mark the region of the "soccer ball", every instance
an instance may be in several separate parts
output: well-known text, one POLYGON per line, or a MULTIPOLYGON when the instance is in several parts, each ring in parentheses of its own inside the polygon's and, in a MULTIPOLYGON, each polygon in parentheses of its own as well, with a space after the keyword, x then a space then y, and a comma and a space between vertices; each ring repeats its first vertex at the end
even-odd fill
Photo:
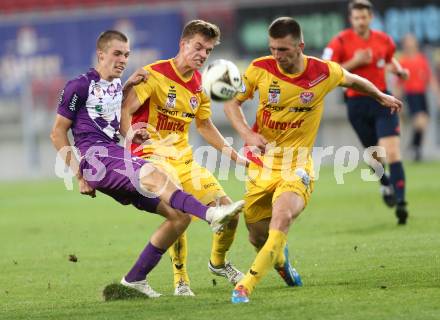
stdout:
POLYGON ((207 66, 202 75, 202 84, 205 92, 213 101, 226 101, 232 99, 238 92, 242 91, 242 82, 240 72, 236 65, 228 60, 220 59, 214 61, 207 66))

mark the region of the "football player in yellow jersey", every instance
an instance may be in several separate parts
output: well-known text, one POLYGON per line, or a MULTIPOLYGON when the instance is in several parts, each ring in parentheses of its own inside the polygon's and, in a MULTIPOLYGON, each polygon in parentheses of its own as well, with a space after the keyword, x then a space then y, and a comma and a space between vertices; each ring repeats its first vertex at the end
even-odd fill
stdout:
POLYGON ((246 91, 225 104, 225 113, 248 147, 248 158, 252 160, 248 170, 247 190, 245 197, 245 217, 251 243, 257 249, 258 253, 250 269, 243 279, 236 286, 231 297, 232 303, 245 303, 249 301, 249 296, 257 284, 270 269, 274 267, 288 286, 302 285, 301 278, 289 261, 287 246, 287 235, 291 224, 306 206, 313 190, 313 167, 311 153, 323 112, 323 101, 326 94, 337 86, 350 87, 369 95, 393 112, 401 109, 402 103, 394 97, 384 94, 369 81, 346 71, 334 62, 323 61, 303 54, 304 43, 300 26, 295 20, 289 17, 282 17, 273 21, 269 28, 269 48, 272 55, 254 60, 250 65, 244 75, 246 91), (259 103, 254 128, 249 127, 241 110, 241 106, 244 101, 251 98, 257 89, 259 93, 259 103))
MULTIPOLYGON (((121 132, 130 141, 130 128, 132 133, 136 132, 138 138, 143 132, 146 143, 141 144, 145 141, 132 141, 132 153, 162 166, 162 168, 173 175, 176 181, 185 191, 190 192, 203 203, 215 206, 217 201, 221 204, 232 203, 216 179, 206 168, 202 167, 194 161, 188 135, 190 124, 195 121, 198 132, 210 145, 227 154, 234 160, 246 166, 247 160, 241 157, 226 141, 211 121, 210 100, 202 90, 200 69, 209 56, 215 45, 219 43, 220 31, 216 25, 200 20, 192 20, 184 28, 179 45, 179 52, 175 58, 156 62, 144 67, 149 73, 148 81, 130 91, 122 105, 121 132)), ((208 264, 209 270, 216 275, 226 277, 234 286, 244 275, 224 258, 233 241, 238 221, 238 215, 221 232, 214 234, 210 260, 208 264)), ((189 286, 189 278, 186 270, 187 250, 186 234, 183 234, 170 249, 174 273, 175 295, 194 295, 189 286)))

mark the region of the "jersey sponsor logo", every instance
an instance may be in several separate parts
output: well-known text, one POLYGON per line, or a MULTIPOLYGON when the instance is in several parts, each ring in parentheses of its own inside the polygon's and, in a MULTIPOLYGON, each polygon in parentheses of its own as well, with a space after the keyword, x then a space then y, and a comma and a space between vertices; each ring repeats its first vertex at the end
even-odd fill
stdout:
POLYGON ((61 104, 64 97, 64 94, 65 90, 63 89, 60 94, 59 99, 59 106, 61 104))
POLYGON ((77 94, 75 93, 74 93, 71 99, 68 107, 71 111, 75 111, 76 109, 76 105, 78 101, 79 98, 77 94))
POLYGON ((276 121, 271 119, 271 112, 265 110, 264 112, 263 110, 263 126, 264 126, 271 129, 278 130, 283 130, 300 128, 302 124, 304 121, 304 119, 297 120, 292 122, 286 122, 276 121))
POLYGON ((198 106, 198 102, 197 97, 193 96, 190 99, 190 107, 191 105, 192 109, 196 109, 198 106))
POLYGON ((156 127, 156 130, 164 130, 175 131, 179 131, 183 132, 185 127, 183 122, 177 121, 171 121, 168 116, 162 114, 158 114, 157 117, 158 119, 156 127))
POLYGON ((182 112, 182 117, 194 119, 195 118, 195 114, 192 113, 182 112))
POLYGON ((301 102, 305 104, 310 103, 314 96, 314 94, 313 92, 309 92, 305 91, 307 92, 301 92, 300 94, 300 98, 301 102))
POLYGON ((170 86, 169 91, 167 97, 167 99, 165 103, 165 107, 168 108, 175 108, 176 104, 176 98, 177 98, 175 86, 170 86))
POLYGON ((290 107, 289 110, 289 112, 299 113, 304 112, 308 112, 312 110, 312 107, 290 107))
POLYGON ((320 75, 316 78, 314 80, 310 81, 308 85, 309 87, 310 88, 318 84, 327 78, 329 76, 326 74, 322 74, 320 75))
POLYGON ((286 107, 282 106, 275 106, 268 104, 263 107, 268 110, 277 112, 281 111, 286 107))
POLYGON ((101 113, 103 110, 103 106, 101 105, 95 105, 95 108, 96 112, 101 113))
POLYGON ((204 189, 207 189, 213 187, 217 185, 215 182, 214 182, 207 184, 203 185, 204 189))
POLYGON ((166 115, 175 116, 179 115, 178 114, 178 111, 174 110, 170 110, 163 108, 159 106, 158 105, 157 110, 160 112, 166 115))

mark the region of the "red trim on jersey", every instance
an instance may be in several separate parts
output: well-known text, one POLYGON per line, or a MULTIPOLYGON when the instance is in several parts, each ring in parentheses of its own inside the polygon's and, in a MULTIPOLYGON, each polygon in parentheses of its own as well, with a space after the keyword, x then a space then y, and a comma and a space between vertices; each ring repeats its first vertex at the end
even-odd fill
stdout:
MULTIPOLYGON (((136 124, 141 122, 148 123, 149 117, 149 105, 150 99, 147 99, 139 109, 133 114, 131 124, 132 126, 136 124)), ((141 145, 133 143, 131 145, 131 153, 139 157, 140 157, 145 155, 142 148, 136 151, 135 150, 141 145)))
MULTIPOLYGON (((260 157, 256 155, 252 152, 247 144, 246 145, 245 143, 244 148, 245 157, 249 160, 253 162, 258 165, 258 166, 263 167, 263 162, 260 157)), ((254 132, 258 132, 258 125, 259 124, 255 123, 252 128, 253 133, 254 132)))
POLYGON ((159 73, 160 73, 168 78, 184 87, 193 94, 198 93, 202 91, 202 86, 201 75, 199 71, 195 70, 190 80, 186 82, 181 79, 176 73, 172 66, 170 61, 164 61, 164 62, 152 65, 150 68, 159 73))
POLYGON ((329 77, 329 73, 330 73, 328 65, 324 62, 314 59, 308 57, 306 69, 298 76, 294 77, 290 77, 280 72, 278 68, 276 60, 271 57, 269 58, 260 60, 253 62, 253 65, 263 69, 274 75, 281 80, 285 81, 305 89, 310 89, 329 77))

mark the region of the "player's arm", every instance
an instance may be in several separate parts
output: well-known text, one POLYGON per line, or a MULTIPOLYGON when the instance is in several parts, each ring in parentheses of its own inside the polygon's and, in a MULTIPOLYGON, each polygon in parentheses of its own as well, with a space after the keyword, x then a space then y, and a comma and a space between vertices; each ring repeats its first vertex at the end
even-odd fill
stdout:
POLYGON ((137 144, 141 144, 149 138, 146 128, 140 128, 137 130, 131 130, 132 115, 140 108, 142 104, 134 88, 134 86, 139 84, 148 80, 149 74, 143 67, 131 75, 127 81, 124 86, 123 93, 123 98, 121 110, 120 132, 122 136, 124 136, 126 140, 137 144))
POLYGON ((267 140, 261 135, 253 131, 248 124, 242 110, 242 102, 236 99, 232 99, 224 104, 224 110, 226 115, 234 128, 239 134, 247 146, 254 146, 264 152, 267 142, 267 140))
POLYGON ((195 121, 197 129, 201 136, 212 146, 219 151, 228 156, 234 161, 240 164, 247 166, 248 164, 248 160, 239 155, 237 151, 230 145, 219 131, 210 118, 202 119, 196 118, 195 121))
POLYGON ((371 49, 359 49, 357 50, 356 50, 352 58, 348 60, 341 63, 341 66, 345 69, 349 71, 351 71, 359 67, 370 64, 371 63, 373 58, 372 51, 371 49))
POLYGON ((375 85, 368 80, 364 78, 349 72, 349 71, 343 69, 344 79, 340 86, 351 88, 355 90, 368 95, 376 100, 385 107, 390 108, 392 112, 399 111, 401 110, 403 105, 401 101, 390 95, 388 95, 379 90, 375 85))
POLYGON ((79 162, 75 155, 74 151, 68 137, 68 131, 72 125, 72 120, 69 119, 61 115, 57 114, 50 136, 50 137, 55 148, 59 154, 65 162, 71 169, 76 175, 78 181, 80 193, 88 195, 92 197, 96 196, 94 189, 90 187, 84 178, 83 178, 79 169, 79 162))

